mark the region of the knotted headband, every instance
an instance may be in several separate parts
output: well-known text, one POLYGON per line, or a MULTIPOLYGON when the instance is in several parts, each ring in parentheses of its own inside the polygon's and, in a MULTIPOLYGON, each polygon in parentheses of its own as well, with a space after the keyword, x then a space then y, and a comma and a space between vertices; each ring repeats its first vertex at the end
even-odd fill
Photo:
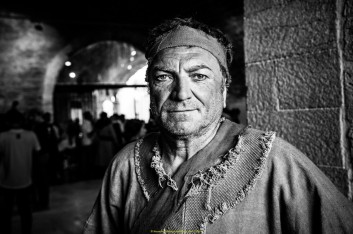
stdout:
POLYGON ((158 40, 156 42, 151 48, 151 49, 147 51, 146 56, 147 60, 153 59, 159 52, 165 49, 170 48, 185 46, 192 46, 201 48, 211 53, 214 57, 218 59, 222 66, 227 67, 226 53, 221 45, 217 40, 217 39, 213 37, 208 35, 202 31, 186 26, 179 26, 174 29, 158 40))

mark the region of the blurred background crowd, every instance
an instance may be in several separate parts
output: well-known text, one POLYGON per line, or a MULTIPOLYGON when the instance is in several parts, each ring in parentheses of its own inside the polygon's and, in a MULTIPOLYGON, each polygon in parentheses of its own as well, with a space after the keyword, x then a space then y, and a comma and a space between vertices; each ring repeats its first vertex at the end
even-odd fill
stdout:
MULTIPOLYGON (((150 132, 159 131, 152 118, 147 124, 143 120, 135 119, 125 119, 125 116, 115 113, 109 117, 106 112, 101 112, 96 120, 89 111, 84 112, 82 122, 78 119, 70 119, 65 122, 57 123, 52 120, 52 114, 48 112, 42 112, 36 109, 32 109, 24 113, 20 112, 17 107, 19 103, 14 101, 11 108, 0 117, 0 133, 10 131, 21 129, 25 131, 34 133, 40 146, 38 151, 32 156, 32 207, 36 210, 42 210, 49 209, 49 200, 50 186, 55 185, 86 180, 101 179, 109 163, 116 153, 127 144, 141 137, 150 132)), ((24 147, 23 142, 17 147, 24 147)))

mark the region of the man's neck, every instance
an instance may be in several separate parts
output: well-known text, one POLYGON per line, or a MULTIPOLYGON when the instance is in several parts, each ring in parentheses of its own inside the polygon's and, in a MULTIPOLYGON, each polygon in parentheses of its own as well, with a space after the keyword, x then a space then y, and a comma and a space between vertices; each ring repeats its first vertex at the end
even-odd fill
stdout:
POLYGON ((162 133, 162 137, 160 138, 160 142, 162 150, 161 154, 163 159, 162 160, 164 163, 164 168, 166 172, 172 175, 176 172, 179 167, 184 161, 188 160, 192 157, 199 151, 202 149, 213 139, 217 132, 221 122, 217 122, 209 126, 207 130, 202 132, 202 134, 192 135, 193 136, 178 137, 172 136, 167 133, 162 133))

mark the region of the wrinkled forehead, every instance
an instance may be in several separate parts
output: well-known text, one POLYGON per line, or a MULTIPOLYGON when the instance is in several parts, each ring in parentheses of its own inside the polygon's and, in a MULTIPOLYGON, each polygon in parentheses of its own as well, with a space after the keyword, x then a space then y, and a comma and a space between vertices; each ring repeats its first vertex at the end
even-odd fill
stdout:
POLYGON ((187 47, 183 46, 183 47, 168 48, 161 51, 157 54, 150 65, 151 69, 158 67, 173 68, 180 67, 189 68, 187 67, 204 66, 208 67, 214 70, 220 70, 220 65, 216 58, 208 51, 198 47, 187 47))
POLYGON ((146 56, 147 60, 151 62, 160 52, 168 48, 185 47, 185 46, 202 48, 210 53, 219 61, 222 66, 226 67, 226 54, 225 50, 221 44, 217 40, 217 39, 199 30, 185 26, 179 26, 162 37, 158 39, 152 47, 147 51, 146 56))

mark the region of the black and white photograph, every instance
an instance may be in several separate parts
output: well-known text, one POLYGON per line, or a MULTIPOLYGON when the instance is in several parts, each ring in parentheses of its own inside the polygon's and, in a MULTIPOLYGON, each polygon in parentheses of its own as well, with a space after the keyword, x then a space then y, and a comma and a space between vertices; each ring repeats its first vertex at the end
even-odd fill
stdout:
POLYGON ((76 1, 72 0, 34 1, 0 1, 0 234, 237 234, 348 234, 353 233, 353 0, 242 0, 184 0, 164 1, 120 0, 76 1))

